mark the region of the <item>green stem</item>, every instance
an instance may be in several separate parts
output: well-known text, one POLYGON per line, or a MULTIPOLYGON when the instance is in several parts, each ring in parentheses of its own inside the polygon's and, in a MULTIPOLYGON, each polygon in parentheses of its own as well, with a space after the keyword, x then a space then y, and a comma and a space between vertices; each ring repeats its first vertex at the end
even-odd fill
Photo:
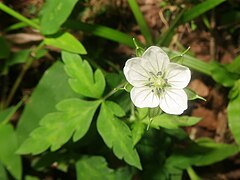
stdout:
POLYGON ((14 107, 4 120, 0 123, 3 124, 7 124, 11 119, 15 112, 20 108, 23 103, 27 98, 27 96, 25 96, 21 99, 23 100, 20 100, 20 103, 19 101, 15 107, 14 105, 14 107))
POLYGON ((10 8, 2 3, 0 3, 0 10, 1 10, 15 18, 23 22, 24 22, 30 26, 36 29, 39 29, 39 25, 23 16, 19 13, 10 8))
POLYGON ((124 89, 122 87, 127 83, 125 82, 122 83, 117 86, 117 87, 112 90, 101 99, 104 100, 105 100, 111 96, 115 93, 117 92, 117 90, 121 89, 119 88, 124 89))
POLYGON ((187 172, 191 180, 201 180, 201 179, 196 173, 191 166, 187 168, 187 172))
POLYGON ((32 63, 35 58, 36 57, 34 57, 37 52, 44 46, 44 44, 42 41, 32 52, 24 65, 18 77, 14 83, 14 84, 8 96, 4 107, 10 106, 9 105, 11 102, 19 86, 23 79, 23 78, 27 71, 30 67, 32 63))

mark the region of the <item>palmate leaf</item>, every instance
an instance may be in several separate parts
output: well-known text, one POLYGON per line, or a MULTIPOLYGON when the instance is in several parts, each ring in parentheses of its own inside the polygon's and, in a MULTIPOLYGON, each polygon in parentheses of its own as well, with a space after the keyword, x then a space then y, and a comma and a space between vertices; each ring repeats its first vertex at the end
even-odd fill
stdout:
POLYGON ((133 123, 132 128, 132 137, 134 146, 139 142, 144 134, 146 129, 146 125, 144 123, 137 121, 133 123))
POLYGON ((21 154, 26 154, 30 153, 35 154, 41 153, 51 146, 51 150, 54 151, 58 149, 71 138, 73 134, 73 141, 77 141, 85 135, 89 128, 94 114, 96 110, 100 103, 100 101, 87 101, 75 98, 63 100, 56 107, 58 111, 53 113, 48 114, 41 120, 40 124, 41 126, 37 128, 31 133, 29 138, 21 145, 17 152, 21 154))
POLYGON ((114 170, 107 167, 107 163, 105 159, 103 157, 99 156, 94 156, 92 157, 84 157, 77 162, 76 165, 77 176, 77 180, 91 180, 98 179, 111 180, 115 180, 115 177, 114 170))
POLYGON ((100 98, 105 88, 105 80, 104 76, 101 71, 97 69, 94 74, 91 67, 87 61, 83 61, 79 55, 74 54, 66 52, 62 52, 62 58, 65 64, 65 69, 68 75, 70 76, 69 83, 72 89, 76 92, 84 96, 94 98, 100 98))
POLYGON ((97 121, 97 127, 98 131, 106 144, 109 148, 112 148, 115 155, 120 159, 124 159, 127 163, 140 169, 142 168, 141 166, 139 157, 137 152, 134 148, 130 130, 126 124, 120 120, 115 116, 115 115, 120 113, 117 112, 116 114, 115 110, 120 108, 116 103, 110 102, 106 101, 108 102, 103 102, 100 111, 97 121))
POLYGON ((51 113, 56 111, 55 107, 57 103, 65 99, 76 97, 78 97, 78 95, 72 91, 68 83, 68 78, 64 70, 63 65, 60 61, 58 61, 54 64, 47 70, 45 72, 37 86, 35 88, 28 102, 25 106, 24 110, 18 123, 16 131, 19 143, 21 144, 23 141, 27 139, 29 135, 33 130, 39 126, 40 121, 46 114, 51 113))
POLYGON ((85 156, 79 160, 76 164, 77 180, 123 180, 131 180, 133 175, 133 173, 130 169, 129 167, 118 168, 117 170, 109 168, 107 163, 104 157, 98 156, 94 156, 88 157, 90 156, 85 156))

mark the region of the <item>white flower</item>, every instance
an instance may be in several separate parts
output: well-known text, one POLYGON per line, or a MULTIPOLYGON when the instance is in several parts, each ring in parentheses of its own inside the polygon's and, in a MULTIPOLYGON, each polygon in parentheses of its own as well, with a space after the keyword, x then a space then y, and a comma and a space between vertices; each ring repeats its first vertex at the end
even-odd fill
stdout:
POLYGON ((137 57, 129 59, 126 63, 124 69, 124 74, 127 80, 133 87, 130 93, 131 100, 132 100, 135 106, 140 108, 147 107, 153 108, 159 106, 165 112, 169 114, 174 114, 178 115, 183 113, 183 111, 187 109, 187 104, 188 100, 187 95, 183 89, 187 86, 190 80, 191 76, 191 71, 187 67, 174 63, 170 62, 169 58, 165 52, 160 48, 156 46, 151 46, 143 53, 142 57, 137 57))

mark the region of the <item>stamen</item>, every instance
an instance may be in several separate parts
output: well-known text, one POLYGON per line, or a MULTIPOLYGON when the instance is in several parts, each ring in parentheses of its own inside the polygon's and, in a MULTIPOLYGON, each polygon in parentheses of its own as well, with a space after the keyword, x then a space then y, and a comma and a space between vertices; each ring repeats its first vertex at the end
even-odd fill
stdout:
POLYGON ((161 76, 162 74, 162 72, 160 70, 157 74, 157 76, 161 76))
POLYGON ((151 82, 145 85, 149 86, 147 87, 152 87, 153 86, 153 82, 151 82))

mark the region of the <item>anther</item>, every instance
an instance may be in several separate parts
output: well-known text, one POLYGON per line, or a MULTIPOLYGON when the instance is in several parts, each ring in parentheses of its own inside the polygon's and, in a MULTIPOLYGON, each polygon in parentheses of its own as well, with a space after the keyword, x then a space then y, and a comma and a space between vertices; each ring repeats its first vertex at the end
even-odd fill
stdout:
POLYGON ((159 88, 157 88, 157 92, 160 96, 162 90, 159 88))
POLYGON ((162 74, 162 72, 160 70, 157 74, 157 76, 161 76, 162 74))

